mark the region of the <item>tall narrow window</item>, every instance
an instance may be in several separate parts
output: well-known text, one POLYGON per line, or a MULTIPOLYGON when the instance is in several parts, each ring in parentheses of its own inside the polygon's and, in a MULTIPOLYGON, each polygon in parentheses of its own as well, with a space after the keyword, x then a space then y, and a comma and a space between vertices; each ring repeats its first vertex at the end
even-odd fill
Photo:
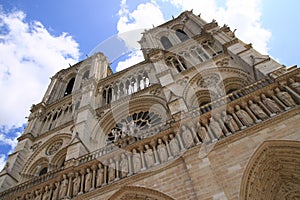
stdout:
POLYGON ((86 71, 85 72, 82 77, 83 80, 86 79, 90 78, 89 77, 89 75, 90 71, 88 70, 86 71))
POLYGON ((67 85, 65 92, 64 91, 64 96, 66 96, 72 93, 73 86, 75 81, 75 78, 72 78, 67 85))
POLYGON ((161 37, 161 42, 164 48, 164 49, 168 49, 172 47, 173 46, 169 39, 165 36, 161 37))
POLYGON ((176 34, 177 36, 182 42, 189 39, 189 38, 186 33, 182 30, 178 29, 177 31, 176 29, 176 34))

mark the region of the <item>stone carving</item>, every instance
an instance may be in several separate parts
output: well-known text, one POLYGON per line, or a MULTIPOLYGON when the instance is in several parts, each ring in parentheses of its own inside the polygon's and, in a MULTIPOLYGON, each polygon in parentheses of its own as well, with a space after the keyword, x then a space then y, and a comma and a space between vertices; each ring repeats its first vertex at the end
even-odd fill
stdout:
POLYGON ((58 199, 59 195, 60 181, 59 181, 55 183, 55 187, 52 197, 52 199, 56 199, 54 200, 58 199))
POLYGON ((258 117, 263 120, 267 119, 268 117, 264 111, 255 103, 252 103, 254 102, 250 100, 248 101, 250 110, 258 117))
POLYGON ((210 87, 215 87, 220 80, 220 76, 217 74, 211 74, 204 77, 204 78, 199 80, 197 83, 198 86, 203 88, 210 87))
POLYGON ((201 139, 203 143, 209 142, 210 139, 208 135, 207 131, 205 127, 201 126, 201 125, 198 121, 197 125, 198 131, 198 135, 201 139))
POLYGON ((138 153, 136 149, 134 149, 132 150, 133 154, 133 161, 134 173, 136 173, 140 171, 141 169, 141 157, 139 153, 138 153))
POLYGON ((67 195, 68 185, 69 182, 67 178, 66 174, 63 174, 63 179, 61 183, 59 194, 59 196, 61 199, 65 197, 67 195))
POLYGON ((109 166, 108 173, 108 182, 113 182, 115 178, 115 170, 116 166, 114 161, 111 157, 109 160, 109 163, 108 168, 109 166))
POLYGON ((49 146, 46 151, 47 156, 48 155, 52 155, 58 151, 61 147, 63 143, 63 140, 59 140, 57 141, 56 141, 49 146))
POLYGON ((299 94, 300 94, 300 83, 299 82, 295 82, 294 79, 290 78, 288 80, 289 87, 291 88, 299 94))
POLYGON ((148 144, 146 144, 145 147, 146 151, 145 152, 145 158, 147 165, 148 168, 152 167, 154 164, 153 150, 150 148, 148 144))
POLYGON ((181 128, 181 133, 185 144, 185 148, 189 148, 193 146, 194 142, 193 141, 193 136, 191 130, 184 125, 181 128))
POLYGON ((125 154, 122 154, 121 157, 120 167, 121 171, 121 178, 123 178, 127 177, 127 175, 129 171, 128 159, 127 158, 125 154))
POLYGON ((169 142, 172 154, 174 156, 178 155, 180 150, 179 148, 179 144, 177 139, 175 138, 173 134, 171 134, 169 135, 170 139, 170 142, 169 142))
POLYGON ((166 162, 168 160, 168 156, 166 146, 159 137, 158 142, 157 151, 161 162, 166 162))
POLYGON ((97 177, 96 186, 98 187, 102 185, 104 182, 104 171, 103 167, 101 163, 98 164, 97 177))
POLYGON ((277 114, 281 112, 281 111, 278 105, 271 99, 267 97, 263 94, 261 95, 262 101, 267 108, 273 113, 277 113, 277 114))
POLYGON ((239 105, 237 105, 235 106, 236 112, 236 114, 241 121, 245 126, 250 126, 254 124, 254 121, 253 120, 245 110, 241 109, 239 105))
POLYGON ((226 111, 223 111, 222 114, 222 119, 225 124, 229 129, 231 133, 233 133, 239 130, 239 127, 236 122, 232 116, 226 113, 226 111))
POLYGON ((46 188, 43 190, 45 190, 43 195, 42 200, 49 200, 50 198, 50 190, 48 185, 44 187, 46 188))
POLYGON ((79 193, 80 189, 81 177, 80 177, 78 172, 75 172, 75 176, 73 180, 73 196, 75 196, 79 193))
POLYGON ((210 126, 210 128, 217 138, 218 139, 222 137, 223 137, 222 129, 221 128, 218 122, 216 121, 215 120, 212 116, 210 119, 209 128, 210 126))
POLYGON ((42 200, 42 192, 41 194, 40 190, 36 190, 35 192, 35 196, 34 200, 42 200))
POLYGON ((91 168, 87 168, 86 170, 85 183, 84 191, 87 192, 93 187, 91 187, 92 185, 92 176, 93 178, 92 171, 89 169, 91 168))
POLYGON ((281 92, 279 88, 276 88, 275 91, 277 97, 287 106, 292 107, 296 104, 294 100, 292 98, 287 92, 282 91, 281 92))

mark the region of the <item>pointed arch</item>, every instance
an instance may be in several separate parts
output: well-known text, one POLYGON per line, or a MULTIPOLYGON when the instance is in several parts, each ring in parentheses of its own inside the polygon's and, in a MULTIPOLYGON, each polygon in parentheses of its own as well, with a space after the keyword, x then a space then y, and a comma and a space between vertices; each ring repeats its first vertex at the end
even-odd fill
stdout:
POLYGON ((150 199, 169 200, 174 200, 174 199, 167 195, 163 193, 156 190, 151 189, 142 187, 130 186, 124 186, 118 191, 112 195, 109 199, 110 200, 117 200, 128 199, 145 200, 150 199))
POLYGON ((162 36, 160 40, 164 48, 164 49, 168 49, 172 47, 173 46, 171 42, 168 37, 164 36, 162 36))
POLYGON ((249 199, 253 200, 260 199, 273 199, 277 200, 282 199, 298 199, 300 196, 300 141, 293 141, 275 140, 273 141, 266 141, 254 152, 247 165, 242 178, 240 194, 240 199, 246 200, 249 199))
POLYGON ((75 81, 75 77, 74 77, 70 79, 65 90, 64 95, 65 96, 66 96, 72 93, 73 88, 75 81))
POLYGON ((177 29, 175 32, 177 37, 181 40, 180 41, 184 42, 185 41, 189 39, 188 35, 182 30, 181 29, 177 29))

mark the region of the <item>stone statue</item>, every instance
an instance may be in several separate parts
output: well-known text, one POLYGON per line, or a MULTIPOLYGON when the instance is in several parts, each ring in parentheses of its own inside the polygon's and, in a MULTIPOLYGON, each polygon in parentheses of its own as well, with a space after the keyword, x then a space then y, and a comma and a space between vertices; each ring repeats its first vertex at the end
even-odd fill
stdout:
POLYGON ((245 110, 241 109, 239 105, 237 105, 235 106, 236 110, 236 114, 241 121, 245 126, 250 126, 254 124, 254 121, 253 120, 245 110))
POLYGON ((294 100, 292 98, 287 92, 282 91, 281 92, 279 88, 276 88, 275 91, 277 97, 287 106, 292 107, 296 104, 294 100))
POLYGON ((267 97, 263 94, 261 95, 262 101, 267 108, 273 113, 277 113, 277 114, 281 112, 281 111, 278 105, 271 99, 267 97))
POLYGON ((35 196, 34 200, 42 200, 42 192, 41 194, 40 190, 36 190, 35 192, 35 196))
POLYGON ((48 184, 47 186, 46 184, 44 193, 42 199, 43 200, 50 200, 50 192, 48 184))
POLYGON ((125 154, 123 153, 121 156, 120 168, 121 170, 121 178, 123 178, 127 177, 128 171, 129 171, 128 160, 125 154))
POLYGON ((104 171, 103 167, 101 163, 98 164, 97 177, 96 186, 99 187, 104 183, 104 171))
POLYGON ((183 138, 185 144, 185 148, 189 148, 193 146, 194 142, 193 141, 193 136, 191 130, 184 125, 181 128, 182 139, 183 138))
POLYGON ((53 200, 57 200, 59 196, 60 181, 59 181, 55 183, 55 188, 53 192, 52 198, 53 200))
POLYGON ((69 182, 67 177, 66 174, 63 174, 63 179, 61 183, 59 195, 60 198, 63 198, 67 195, 68 185, 69 182))
POLYGON ((132 150, 133 154, 133 161, 134 173, 136 173, 140 171, 141 169, 141 157, 139 153, 138 153, 136 149, 134 149, 132 150))
POLYGON ((85 182, 85 186, 84 191, 87 192, 91 189, 92 181, 92 175, 93 177, 92 172, 89 167, 88 169, 87 167, 86 171, 85 182))
POLYGON ((80 177, 78 172, 75 172, 75 176, 73 180, 73 196, 76 196, 79 192, 80 191, 79 188, 80 190, 81 177, 80 177))
POLYGON ((267 119, 268 117, 264 111, 255 103, 252 103, 254 102, 250 100, 248 101, 250 110, 258 117, 263 120, 267 119))
POLYGON ((300 83, 299 82, 295 82, 294 79, 290 78, 288 80, 289 87, 299 94, 300 94, 300 83))
POLYGON ((115 178, 115 168, 116 168, 114 160, 111 158, 109 160, 109 164, 108 168, 109 166, 108 173, 108 182, 113 182, 115 178))
POLYGON ((166 146, 159 137, 158 142, 157 151, 161 162, 166 162, 168 160, 168 156, 166 148, 166 146))
POLYGON ((135 124, 133 120, 132 121, 128 123, 128 134, 132 136, 133 136, 135 132, 134 133, 135 128, 135 124))
POLYGON ((205 127, 201 126, 201 125, 198 121, 197 123, 198 135, 203 143, 209 142, 210 139, 207 132, 205 127))
POLYGON ((233 133, 239 130, 239 127, 236 122, 232 116, 226 113, 226 111, 223 111, 222 114, 222 119, 227 127, 228 127, 231 133, 233 133))
POLYGON ((170 142, 169 142, 172 153, 172 154, 174 157, 179 154, 180 149, 179 148, 179 144, 177 140, 174 136, 175 135, 171 134, 169 135, 170 139, 170 142))
POLYGON ((121 134, 118 130, 114 128, 114 130, 113 128, 111 132, 114 138, 114 140, 112 141, 116 142, 121 138, 121 134))
POLYGON ((126 122, 122 122, 121 125, 122 123, 121 134, 122 139, 123 138, 127 136, 128 134, 128 130, 126 122))
POLYGON ((146 150, 144 156, 145 154, 145 158, 146 162, 148 168, 152 167, 154 164, 153 150, 150 148, 148 144, 146 144, 145 147, 146 150))
POLYGON ((212 116, 210 119, 210 121, 209 126, 213 133, 216 135, 217 139, 221 138, 223 135, 222 129, 221 128, 218 122, 216 121, 215 120, 212 116))

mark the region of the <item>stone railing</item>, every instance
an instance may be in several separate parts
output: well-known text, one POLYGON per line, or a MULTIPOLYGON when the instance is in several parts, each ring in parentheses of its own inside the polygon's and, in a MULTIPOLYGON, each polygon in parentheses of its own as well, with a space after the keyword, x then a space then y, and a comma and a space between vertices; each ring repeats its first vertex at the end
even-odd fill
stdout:
POLYGON ((226 96, 211 103, 212 107, 204 112, 200 108, 199 112, 192 111, 179 120, 173 120, 168 123, 164 122, 161 129, 155 134, 149 134, 154 131, 147 131, 138 135, 143 139, 130 143, 126 143, 110 144, 103 148, 78 158, 71 164, 67 164, 65 168, 50 172, 42 176, 23 183, 0 194, 0 199, 63 199, 74 198, 80 195, 91 191, 97 188, 105 187, 127 177, 156 167, 175 159, 188 149, 198 145, 209 144, 216 142, 233 134, 239 134, 239 132, 275 117, 288 110, 299 107, 300 103, 300 84, 298 81, 298 75, 285 81, 278 82, 266 79, 234 93, 226 96), (227 100, 226 107, 221 105, 222 100, 227 100))

